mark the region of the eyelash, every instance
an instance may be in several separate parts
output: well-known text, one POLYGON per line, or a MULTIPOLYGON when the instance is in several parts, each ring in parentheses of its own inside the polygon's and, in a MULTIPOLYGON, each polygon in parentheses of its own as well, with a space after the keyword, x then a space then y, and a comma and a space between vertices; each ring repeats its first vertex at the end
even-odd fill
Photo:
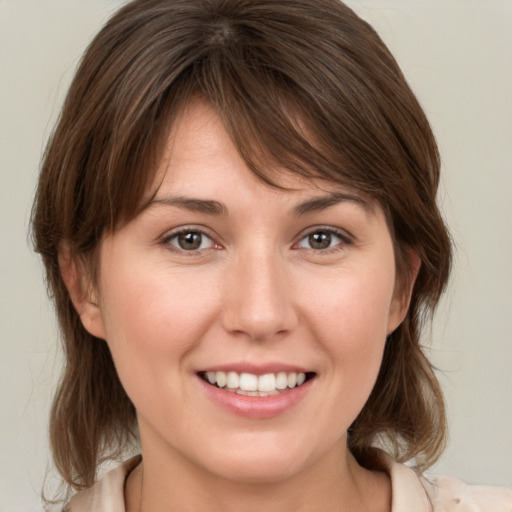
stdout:
POLYGON ((353 238, 345 231, 329 226, 317 226, 302 234, 298 243, 293 246, 296 247, 303 241, 314 234, 324 233, 335 236, 340 239, 340 242, 331 247, 323 249, 304 248, 318 254, 331 254, 331 253, 343 250, 349 245, 353 244, 353 238))
POLYGON ((205 250, 216 250, 221 247, 213 241, 212 237, 207 234, 204 229, 199 227, 185 226, 164 236, 162 242, 170 251, 189 256, 196 256, 205 250), (188 250, 179 247, 172 244, 172 240, 175 239, 184 234, 198 234, 202 237, 201 244, 204 242, 204 238, 211 240, 211 247, 188 250))
MULTIPOLYGON (((218 250, 222 247, 215 243, 212 237, 207 234, 203 228, 186 226, 168 234, 162 239, 162 243, 166 245, 170 251, 189 256, 196 256, 205 250, 218 250), (211 243, 210 247, 187 250, 174 245, 170 242, 184 234, 199 234, 201 237, 209 239, 211 243)), ((301 234, 298 242, 294 244, 293 248, 297 250, 301 248, 299 244, 309 237, 315 234, 323 233, 336 236, 342 241, 333 246, 321 249, 317 249, 304 247, 303 248, 309 251, 320 254, 321 253, 328 254, 342 250, 347 246, 353 244, 353 240, 351 236, 344 231, 330 226, 318 226, 301 234)), ((205 241, 202 239, 201 244, 205 241)))

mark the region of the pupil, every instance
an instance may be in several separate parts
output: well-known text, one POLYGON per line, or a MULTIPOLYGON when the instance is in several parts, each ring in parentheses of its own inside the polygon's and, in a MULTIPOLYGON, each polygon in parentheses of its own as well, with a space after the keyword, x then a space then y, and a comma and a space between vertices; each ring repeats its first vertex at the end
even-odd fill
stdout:
POLYGON ((196 232, 186 232, 188 233, 183 233, 179 235, 178 240, 179 245, 182 249, 189 250, 195 250, 199 248, 201 244, 201 234, 196 232))
POLYGON ((318 232, 310 235, 309 238, 310 246, 315 249, 325 249, 329 247, 331 243, 331 237, 330 233, 324 232, 318 232))

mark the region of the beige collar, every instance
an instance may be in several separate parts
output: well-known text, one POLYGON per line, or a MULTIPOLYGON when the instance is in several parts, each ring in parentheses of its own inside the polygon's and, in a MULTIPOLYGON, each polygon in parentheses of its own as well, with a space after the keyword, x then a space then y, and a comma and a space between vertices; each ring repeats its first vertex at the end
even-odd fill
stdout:
POLYGON ((433 509, 425 488, 429 483, 419 476, 414 470, 407 466, 396 462, 391 456, 382 451, 381 459, 391 480, 392 490, 392 507, 391 512, 431 512, 433 509))
MULTIPOLYGON (((75 495, 62 512, 125 512, 124 495, 124 488, 127 475, 141 462, 141 455, 129 459, 113 470, 108 473, 92 487, 75 495)), ((391 479, 392 491, 392 512, 432 512, 432 507, 424 486, 425 482, 410 468, 396 462, 388 455, 383 453, 381 459, 391 479)))

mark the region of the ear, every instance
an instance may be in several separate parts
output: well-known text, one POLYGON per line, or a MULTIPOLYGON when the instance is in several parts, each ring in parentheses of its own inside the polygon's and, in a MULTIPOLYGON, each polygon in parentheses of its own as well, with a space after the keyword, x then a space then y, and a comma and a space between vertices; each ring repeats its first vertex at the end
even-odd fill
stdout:
POLYGON ((404 278, 398 278, 396 283, 395 290, 390 309, 388 324, 388 335, 392 333, 403 321, 408 311, 412 294, 413 288, 421 266, 421 260, 417 252, 408 248, 405 251, 407 274, 404 278))
POLYGON ((80 318, 85 329, 94 336, 100 338, 105 339, 105 331, 100 307, 97 298, 97 294, 82 260, 73 255, 68 245, 64 244, 59 251, 59 257, 58 257, 60 272, 73 304, 80 318))

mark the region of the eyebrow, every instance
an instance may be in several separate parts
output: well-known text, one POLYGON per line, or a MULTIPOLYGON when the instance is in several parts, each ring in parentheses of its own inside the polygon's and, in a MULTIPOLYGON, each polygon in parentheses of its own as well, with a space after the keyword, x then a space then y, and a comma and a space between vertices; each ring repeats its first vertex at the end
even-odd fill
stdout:
MULTIPOLYGON (((222 203, 218 201, 180 196, 164 196, 154 198, 147 204, 146 208, 156 205, 170 206, 214 216, 229 216, 229 209, 222 203)), ((292 209, 293 213, 297 216, 302 216, 329 208, 343 202, 353 202, 363 207, 366 211, 371 212, 372 208, 370 204, 359 196, 347 193, 331 193, 327 195, 313 198, 299 204, 292 209)))
POLYGON ((148 208, 154 205, 163 205, 176 207, 187 210, 216 216, 228 216, 228 211, 226 206, 219 202, 214 200, 207 200, 195 198, 191 198, 180 196, 166 196, 154 198, 148 203, 148 208))
POLYGON ((359 196, 347 193, 332 193, 327 195, 310 199, 296 206, 294 210, 295 215, 301 216, 318 211, 324 210, 343 202, 353 202, 363 207, 367 212, 371 212, 373 210, 370 204, 359 196))

